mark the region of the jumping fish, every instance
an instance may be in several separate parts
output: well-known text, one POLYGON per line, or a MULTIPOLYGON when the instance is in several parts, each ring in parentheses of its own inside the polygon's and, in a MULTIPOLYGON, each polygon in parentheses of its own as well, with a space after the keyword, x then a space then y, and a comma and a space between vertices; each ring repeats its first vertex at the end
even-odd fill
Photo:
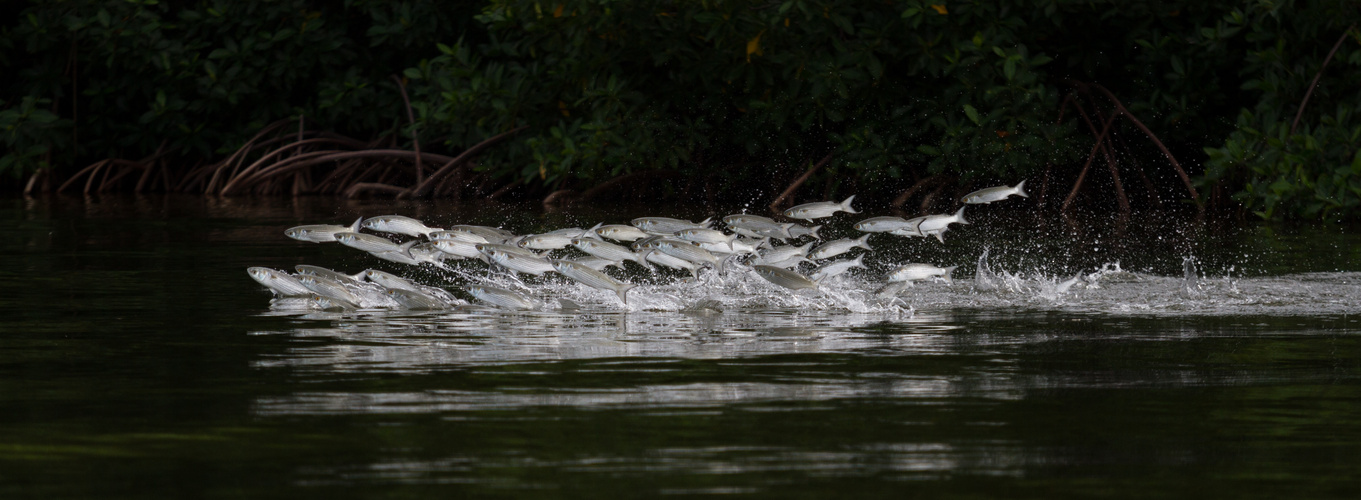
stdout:
POLYGON ((334 300, 356 305, 356 309, 363 300, 339 282, 318 276, 305 275, 297 279, 300 283, 311 291, 317 294, 334 300))
POLYGON ((575 238, 571 240, 571 245, 593 256, 616 262, 621 262, 626 260, 633 261, 647 268, 646 261, 635 253, 625 247, 599 240, 586 238, 575 238))
POLYGON ((698 228, 708 228, 711 219, 706 219, 699 223, 694 223, 686 220, 661 217, 644 217, 631 220, 631 224, 639 229, 647 233, 666 236, 670 236, 679 231, 687 229, 698 228))
POLYGON ((916 224, 906 219, 900 217, 890 216, 882 216, 878 217, 873 217, 862 221, 854 225, 854 229, 864 232, 874 233, 879 232, 891 232, 906 229, 910 229, 915 230, 921 220, 917 220, 916 224))
POLYGON ((524 248, 536 250, 557 250, 572 245, 572 240, 580 235, 580 229, 577 236, 569 236, 562 234, 546 233, 527 236, 517 242, 517 246, 524 248))
POLYGON ((889 275, 888 281, 893 282, 898 282, 922 280, 937 276, 941 277, 948 283, 953 283, 950 274, 958 266, 953 266, 946 268, 941 268, 930 264, 918 263, 909 263, 898 268, 889 275))
POLYGON ((992 187, 979 190, 969 193, 962 198, 963 203, 970 204, 985 204, 1003 200, 1012 195, 1018 195, 1022 197, 1028 197, 1028 194, 1024 192, 1023 187, 1025 181, 1023 180, 1013 187, 1003 186, 992 187))
POLYGON ((383 251, 369 251, 370 254, 381 259, 406 265, 418 265, 422 262, 418 259, 409 251, 421 242, 418 240, 413 240, 399 245, 396 249, 383 251))
POLYGON ((363 218, 359 218, 353 224, 348 227, 336 225, 305 225, 293 227, 285 230, 285 235, 296 240, 312 242, 333 242, 337 241, 335 234, 343 232, 359 232, 363 218))
POLYGON ((341 232, 336 234, 335 239, 343 245, 367 252, 376 252, 399 251, 400 245, 380 236, 362 233, 352 232, 341 232))
POLYGON ((491 243, 488 239, 481 235, 469 231, 454 229, 455 230, 436 231, 431 233, 427 236, 431 241, 448 240, 454 240, 472 243, 491 243))
POLYGON ((640 253, 646 261, 672 269, 689 271, 692 277, 697 276, 697 271, 700 265, 658 251, 654 248, 646 248, 640 253))
POLYGON ((356 304, 314 293, 308 295, 309 302, 315 307, 324 311, 352 311, 360 307, 356 304))
POLYGON ((513 233, 500 228, 486 226, 470 225, 457 225, 449 228, 448 231, 462 232, 479 236, 483 238, 489 243, 502 244, 515 236, 513 233))
POLYGON ((824 226, 820 225, 810 227, 794 224, 788 228, 788 232, 791 238, 799 238, 803 236, 811 236, 816 240, 821 238, 818 233, 819 229, 824 226))
POLYGON ((249 267, 247 270, 250 277, 268 288, 278 296, 306 296, 312 292, 295 277, 285 272, 264 267, 249 267))
POLYGON ((791 223, 779 223, 766 217, 748 214, 735 214, 727 216, 722 219, 726 225, 736 233, 751 237, 760 238, 766 237, 783 240, 791 238, 790 229, 797 224, 791 223))
POLYGON ((791 245, 771 248, 760 254, 759 256, 762 263, 770 263, 783 261, 795 256, 802 257, 806 257, 810 249, 814 245, 814 241, 801 246, 795 246, 791 245))
POLYGON ((533 310, 539 308, 530 299, 516 292, 484 284, 468 285, 465 290, 477 300, 502 309, 521 310, 533 310))
POLYGON ((430 233, 443 230, 439 228, 432 228, 413 218, 399 215, 383 215, 364 219, 362 225, 372 231, 395 233, 418 237, 427 237, 430 233))
POLYGON ((533 257, 507 251, 505 246, 498 247, 487 244, 478 244, 477 248, 493 262, 498 265, 516 272, 535 275, 541 275, 547 272, 554 271, 552 264, 546 260, 538 257, 533 257))
POLYGON ((431 242, 433 246, 443 253, 464 258, 476 258, 482 256, 481 252, 476 247, 480 244, 489 244, 485 242, 481 243, 470 242, 460 239, 439 239, 431 242))
POLYGON ((448 304, 430 295, 419 291, 396 288, 390 288, 385 291, 387 295, 403 307, 407 309, 418 310, 435 310, 448 308, 448 304))
POLYGON ((830 263, 818 269, 811 277, 814 281, 820 282, 826 279, 842 274, 855 267, 865 268, 863 261, 865 254, 860 254, 854 259, 844 260, 830 263))
POLYGON ((969 224, 963 214, 965 207, 960 207, 958 211, 951 215, 933 215, 927 216, 922 220, 918 226, 918 231, 925 235, 934 235, 943 243, 943 234, 946 230, 949 224, 956 223, 965 224, 969 224))
POLYGON ((567 260, 557 260, 552 262, 554 269, 561 274, 581 283, 591 287, 615 292, 624 304, 627 305, 627 292, 636 285, 622 282, 604 273, 590 268, 579 263, 567 260))
POLYGON ((649 234, 633 226, 621 225, 606 225, 595 228, 594 233, 602 237, 618 241, 630 242, 649 237, 649 234))
POLYGON ((867 234, 858 239, 844 238, 825 243, 810 251, 807 257, 813 260, 821 260, 837 256, 847 252, 856 247, 863 248, 867 250, 872 250, 867 241, 871 234, 867 234))
POLYGON ((409 255, 416 261, 420 263, 429 263, 441 268, 445 267, 443 260, 463 258, 442 251, 435 246, 433 242, 420 242, 408 249, 409 255))
POLYGON ((371 282, 377 284, 385 288, 407 290, 420 293, 424 293, 422 289, 415 284, 401 277, 380 270, 372 269, 367 269, 362 274, 371 282))
POLYGON ((809 203, 796 206, 786 210, 783 214, 788 217, 798 219, 811 220, 828 217, 839 211, 855 214, 859 212, 853 209, 851 204, 856 195, 852 195, 845 200, 839 203, 829 201, 809 203))
POLYGON ((721 259, 715 254, 686 241, 669 239, 662 239, 654 243, 656 249, 661 252, 697 264, 709 264, 716 268, 720 274, 724 273, 726 259, 721 259))
POLYGON ((756 265, 752 268, 759 276, 774 284, 791 289, 816 289, 819 285, 817 281, 808 278, 796 272, 788 270, 783 268, 765 265, 756 265))
POLYGON ((682 240, 689 241, 700 244, 718 244, 726 246, 729 252, 733 252, 733 241, 740 235, 734 234, 730 235, 718 230, 701 228, 693 228, 679 231, 675 233, 675 237, 682 240))
POLYGON ((353 275, 348 275, 329 269, 317 266, 305 265, 297 265, 295 268, 299 274, 320 276, 340 282, 360 283, 364 278, 364 272, 357 273, 353 275))

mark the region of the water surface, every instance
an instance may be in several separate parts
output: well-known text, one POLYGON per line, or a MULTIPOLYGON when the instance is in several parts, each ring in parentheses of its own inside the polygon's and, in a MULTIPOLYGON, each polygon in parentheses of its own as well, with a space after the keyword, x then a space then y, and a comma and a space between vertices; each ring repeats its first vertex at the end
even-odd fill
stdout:
MULTIPOLYGON (((1123 222, 1097 217, 1069 223, 990 206, 978 211, 973 225, 951 229, 945 242, 875 240, 876 269, 832 282, 827 293, 791 294, 752 279, 686 284, 669 276, 638 287, 624 308, 613 295, 553 279, 523 281, 545 301, 567 296, 582 310, 328 313, 270 308, 270 294, 246 276, 245 267, 315 264, 351 272, 374 266, 458 292, 459 281, 487 275, 472 265, 459 272, 405 269, 343 247, 295 242, 281 236, 288 226, 394 213, 445 225, 470 222, 534 231, 656 214, 701 219, 724 211, 598 207, 552 213, 516 207, 296 199, 115 198, 5 199, 0 215, 3 332, 0 348, 0 497, 25 498, 576 496, 656 497, 713 494, 772 497, 921 496, 958 497, 1353 497, 1361 468, 1361 241, 1354 227, 1199 223, 1157 217, 1123 222), (959 266, 954 284, 923 282, 888 302, 870 294, 886 267, 910 260, 959 266), (984 247, 1003 287, 981 293, 971 279, 984 247), (1118 264, 1122 271, 1059 292, 1060 282, 1118 264)), ((841 213, 828 234, 849 234, 841 213)))

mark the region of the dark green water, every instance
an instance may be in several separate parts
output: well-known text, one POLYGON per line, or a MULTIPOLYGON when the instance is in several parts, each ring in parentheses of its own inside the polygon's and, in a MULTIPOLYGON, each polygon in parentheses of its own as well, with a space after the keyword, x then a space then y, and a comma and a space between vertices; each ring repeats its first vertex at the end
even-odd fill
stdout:
MULTIPOLYGON (((906 296, 914 316, 752 306, 709 315, 593 307, 576 313, 290 314, 269 311, 269 295, 243 272, 247 266, 291 267, 304 262, 353 271, 379 263, 346 248, 293 242, 280 235, 285 227, 394 212, 443 223, 508 221, 520 229, 594 223, 610 210, 557 215, 502 208, 300 200, 153 198, 4 200, 0 214, 0 413, 0 498, 658 497, 721 494, 783 498, 869 497, 1093 497, 1354 498, 1361 487, 1361 240, 1347 227, 1208 227, 1165 222, 1133 236, 1102 226, 1045 226, 1025 252, 997 242, 998 263, 1014 271, 1050 269, 1057 275, 1115 260, 1146 275, 1051 299, 1034 292, 990 297, 963 288, 920 286, 906 296), (1201 261, 1200 292, 1178 296, 1183 254, 1201 261)), ((970 276, 987 216, 943 246, 898 250, 962 262, 960 276, 970 276)))

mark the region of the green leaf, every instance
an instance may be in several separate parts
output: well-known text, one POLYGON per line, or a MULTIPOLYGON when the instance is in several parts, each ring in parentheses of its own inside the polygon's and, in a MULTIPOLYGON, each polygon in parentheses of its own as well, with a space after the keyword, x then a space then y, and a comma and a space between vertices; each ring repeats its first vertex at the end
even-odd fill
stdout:
POLYGON ((972 106, 968 104, 964 104, 963 109, 967 117, 976 125, 981 125, 980 119, 977 110, 972 106))

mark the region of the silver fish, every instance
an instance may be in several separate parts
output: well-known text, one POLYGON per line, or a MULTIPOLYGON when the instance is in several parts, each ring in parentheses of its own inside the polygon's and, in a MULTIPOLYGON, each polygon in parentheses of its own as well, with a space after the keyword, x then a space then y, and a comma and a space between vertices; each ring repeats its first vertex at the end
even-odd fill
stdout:
POLYGON ((336 240, 343 245, 367 252, 375 252, 400 251, 400 245, 385 238, 369 234, 350 232, 342 232, 336 234, 336 240))
POLYGON ((943 232, 948 225, 953 223, 970 224, 963 216, 965 207, 960 207, 958 211, 951 215, 934 215, 926 216, 921 222, 918 227, 919 231, 924 234, 932 234, 936 232, 943 232))
POLYGON ((376 252, 372 251, 368 252, 374 256, 387 261, 408 265, 418 265, 422 262, 418 260, 409 252, 413 247, 419 243, 419 240, 413 240, 399 245, 395 250, 379 251, 376 252))
POLYGON ((448 231, 456 231, 463 232, 480 236, 487 240, 487 242, 498 244, 502 244, 515 236, 513 233, 500 228, 486 226, 468 225, 456 225, 448 229, 448 231))
POLYGON ((763 259, 758 259, 752 262, 753 265, 763 265, 788 269, 794 269, 802 263, 811 261, 802 255, 792 255, 777 261, 771 261, 763 259))
POLYGON ((810 251, 808 255, 808 259, 818 260, 830 258, 847 252, 856 247, 872 250, 867 241, 871 235, 867 234, 858 239, 844 238, 825 243, 810 251))
POLYGON ((791 238, 791 228, 797 224, 791 223, 779 223, 766 217, 748 214, 735 214, 722 218, 726 225, 736 233, 755 238, 768 237, 782 240, 791 238))
POLYGON ((435 310, 448 308, 448 304, 437 298, 419 291, 395 288, 390 288, 385 291, 387 295, 403 307, 407 309, 418 310, 435 310))
POLYGON ((594 256, 585 256, 576 258, 568 259, 586 266, 599 271, 611 266, 622 268, 621 262, 613 261, 594 256))
POLYGON ((488 239, 481 235, 469 231, 456 229, 454 230, 436 231, 429 234, 428 237, 431 241, 448 240, 454 240, 472 243, 491 243, 488 239))
POLYGON ((820 235, 818 233, 819 229, 823 227, 822 225, 808 227, 796 224, 792 224, 788 229, 788 233, 791 238, 799 238, 803 236, 811 236, 815 239, 820 239, 820 235))
POLYGON ((485 254, 493 263, 516 272, 535 275, 541 275, 547 272, 554 271, 552 264, 546 260, 538 257, 533 257, 507 251, 505 246, 499 248, 486 244, 477 244, 478 250, 485 254))
POLYGON ((415 284, 401 277, 380 270, 372 269, 367 269, 362 274, 371 282, 386 288, 407 290, 421 293, 425 292, 415 284))
POLYGON ((435 246, 433 242, 422 242, 411 247, 408 252, 417 262, 433 264, 438 267, 444 267, 443 260, 456 259, 463 258, 441 251, 435 246))
POLYGON ((992 187, 979 190, 969 193, 962 198, 963 203, 970 204, 985 204, 1003 200, 1012 195, 1018 195, 1022 197, 1029 197, 1024 191, 1023 186, 1025 181, 1023 180, 1013 187, 1003 186, 992 187))
POLYGON ((854 194, 845 200, 839 203, 829 201, 809 203, 796 206, 784 211, 784 215, 791 218, 810 220, 828 217, 839 211, 855 214, 859 212, 850 207, 855 196, 854 194))
POLYGON ((646 261, 672 269, 689 271, 692 277, 697 276, 697 271, 702 266, 658 251, 654 248, 647 248, 641 253, 646 261))
POLYGON ((624 304, 627 305, 627 292, 636 286, 633 284, 622 282, 608 275, 579 263, 567 260, 555 260, 552 264, 556 271, 574 280, 591 287, 615 292, 624 304))
POLYGON ((362 224, 365 228, 375 231, 401 234, 418 237, 428 236, 431 232, 442 231, 442 228, 432 228, 413 218, 399 215, 385 215, 365 219, 362 224))
POLYGON ((332 270, 318 266, 304 265, 297 265, 295 268, 299 274, 321 276, 342 283, 347 282, 356 283, 361 282, 364 278, 364 271, 353 275, 348 275, 332 270))
POLYGON ((676 232, 687 229, 698 228, 707 228, 711 219, 706 219, 699 223, 695 223, 688 221, 679 219, 660 217, 644 217, 631 220, 632 225, 648 233, 667 236, 673 235, 676 232))
POLYGON ((906 237, 925 237, 926 235, 920 231, 920 223, 931 216, 921 216, 906 221, 910 226, 887 231, 891 234, 906 237))
POLYGON ((860 231, 873 233, 878 232, 889 232, 906 229, 910 229, 914 231, 920 220, 915 224, 908 220, 900 217, 888 216, 882 216, 880 217, 873 217, 862 221, 854 225, 855 229, 860 231))
POLYGON ((300 277, 298 281, 304 286, 313 292, 317 294, 334 300, 357 305, 363 300, 339 282, 318 276, 305 275, 300 277))
POLYGON ((865 254, 860 254, 854 259, 838 261, 825 265, 817 270, 811 277, 815 281, 820 282, 824 280, 844 273, 850 269, 856 267, 865 268, 863 261, 865 254))
POLYGON ((443 253, 464 258, 476 258, 482 256, 481 252, 475 247, 480 244, 489 244, 485 242, 481 243, 475 243, 460 239, 442 239, 432 241, 433 246, 443 253))
POLYGON ((697 264, 708 264, 717 268, 720 274, 724 273, 724 265, 725 259, 721 259, 714 254, 689 242, 669 239, 663 239, 655 242, 655 248, 661 252, 697 264))
POLYGON ((308 297, 310 303, 317 308, 326 311, 333 311, 337 310, 344 311, 350 311, 360 308, 357 304, 329 297, 314 293, 310 293, 308 297))
POLYGON ((541 254, 532 250, 512 245, 505 245, 488 243, 481 245, 486 249, 495 249, 528 257, 541 258, 541 254))
POLYGON ((263 267, 249 267, 247 270, 250 277, 268 288, 278 296, 306 296, 312 292, 295 277, 282 271, 263 267))
POLYGON ((347 232, 359 232, 363 218, 359 218, 353 224, 348 227, 336 225, 305 225, 293 227, 285 230, 285 235, 296 240, 314 242, 332 242, 337 241, 335 237, 336 233, 347 232))
POLYGON ((650 235, 646 237, 635 241, 629 246, 636 252, 641 252, 645 249, 650 248, 655 248, 654 243, 665 238, 659 235, 650 235))
POLYGON ((574 238, 571 242, 571 245, 591 255, 604 259, 616 262, 621 262, 627 260, 633 261, 646 267, 646 261, 627 248, 600 240, 583 238, 574 238))
POLYGON ((759 256, 762 261, 769 262, 777 262, 785 260, 795 256, 802 257, 806 257, 814 242, 810 242, 802 246, 795 246, 791 245, 771 248, 760 254, 759 256))
POLYGON ((889 275, 888 281, 893 282, 913 281, 927 279, 937 276, 941 277, 948 283, 952 283, 950 273, 959 266, 953 266, 946 268, 941 268, 930 264, 918 263, 909 263, 898 268, 889 275))
POLYGON ((796 272, 782 268, 764 265, 756 265, 752 268, 759 276, 774 284, 791 289, 817 289, 819 285, 816 281, 810 279, 796 272))
POLYGON ((606 225, 597 228, 593 231, 599 236, 613 240, 630 242, 649 237, 649 234, 635 227, 626 225, 606 225))
POLYGON ((517 242, 517 246, 524 248, 536 250, 557 250, 572 245, 572 240, 578 236, 567 236, 562 234, 544 233, 545 234, 529 235, 517 242))
POLYGON ((518 293, 508 290, 488 285, 475 284, 467 286, 465 290, 477 300, 502 309, 521 310, 533 310, 539 307, 528 298, 518 293))
POLYGON ((717 230, 702 228, 693 228, 675 232, 675 237, 682 240, 703 244, 720 244, 726 246, 730 253, 732 250, 732 243, 740 235, 734 234, 730 235, 717 230))

